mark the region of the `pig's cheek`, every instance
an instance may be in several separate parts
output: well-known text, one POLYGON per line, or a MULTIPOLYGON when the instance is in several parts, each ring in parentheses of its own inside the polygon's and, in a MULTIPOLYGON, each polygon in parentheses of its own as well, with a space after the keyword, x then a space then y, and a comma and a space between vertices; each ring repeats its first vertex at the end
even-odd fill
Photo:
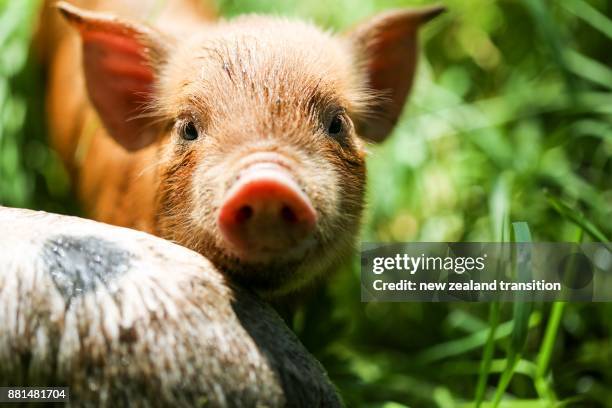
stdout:
POLYGON ((338 201, 338 190, 337 179, 334 169, 325 169, 325 166, 320 166, 319 170, 308 175, 301 175, 299 181, 304 191, 310 200, 317 214, 317 221, 316 228, 318 235, 325 234, 329 231, 334 219, 338 216, 337 199, 338 201))
POLYGON ((192 223, 200 229, 213 233, 217 232, 216 218, 215 216, 223 197, 222 198, 223 188, 223 179, 219 173, 219 165, 214 165, 204 160, 195 170, 192 179, 192 183, 191 187, 193 200, 191 215, 192 223))
POLYGON ((335 186, 336 198, 334 202, 335 208, 334 226, 329 229, 336 232, 343 231, 350 235, 355 234, 359 228, 364 199, 365 171, 365 164, 363 160, 348 161, 338 155, 333 159, 334 167, 334 172, 336 176, 336 182, 335 186))
MULTIPOLYGON (((337 218, 339 211, 340 194, 342 175, 336 157, 328 152, 324 152, 312 159, 309 174, 304 177, 304 185, 311 188, 306 190, 311 199, 315 203, 315 207, 319 213, 321 222, 324 223, 337 218)), ((321 228, 328 228, 328 225, 322 225, 321 228)))
POLYGON ((192 198, 190 212, 191 223, 196 227, 206 229, 206 209, 203 203, 207 201, 208 192, 206 188, 206 181, 203 175, 203 171, 200 166, 197 166, 191 178, 190 193, 192 198))

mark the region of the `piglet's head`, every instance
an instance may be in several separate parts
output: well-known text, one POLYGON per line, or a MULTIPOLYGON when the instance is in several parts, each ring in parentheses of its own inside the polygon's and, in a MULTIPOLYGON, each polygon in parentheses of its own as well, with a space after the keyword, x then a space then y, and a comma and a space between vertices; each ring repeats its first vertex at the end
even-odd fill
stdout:
POLYGON ((411 87, 417 55, 417 27, 442 11, 440 7, 393 11, 371 18, 343 35, 334 35, 302 22, 280 18, 249 16, 200 26, 179 38, 142 24, 107 15, 86 12, 62 3, 58 8, 79 29, 83 42, 83 67, 90 98, 110 136, 130 151, 155 143, 158 147, 158 226, 160 234, 204 254, 234 278, 269 296, 286 295, 323 276, 328 269, 351 253, 358 233, 364 198, 365 176, 364 147, 367 142, 381 142, 388 136, 397 121, 411 87))

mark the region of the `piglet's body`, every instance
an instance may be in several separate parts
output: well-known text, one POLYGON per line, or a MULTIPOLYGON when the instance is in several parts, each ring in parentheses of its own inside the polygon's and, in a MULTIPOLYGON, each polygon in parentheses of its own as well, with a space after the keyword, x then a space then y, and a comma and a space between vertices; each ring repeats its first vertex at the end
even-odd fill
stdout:
POLYGON ((103 407, 155 406, 180 407, 340 407, 340 399, 320 364, 308 353, 274 311, 249 292, 233 287, 207 259, 183 247, 141 232, 72 217, 0 207, 0 386, 61 386, 70 388, 70 406, 103 407))
POLYGON ((179 243, 207 256, 223 271, 267 296, 286 296, 311 283, 351 252, 360 223, 365 185, 365 141, 380 142, 390 133, 400 114, 412 83, 415 66, 418 26, 440 12, 440 8, 392 11, 373 18, 338 36, 303 22, 277 17, 245 16, 229 21, 213 21, 213 14, 194 0, 165 1, 84 1, 45 9, 41 39, 49 68, 48 104, 53 142, 75 177, 78 192, 89 215, 97 220, 147 231, 179 243))

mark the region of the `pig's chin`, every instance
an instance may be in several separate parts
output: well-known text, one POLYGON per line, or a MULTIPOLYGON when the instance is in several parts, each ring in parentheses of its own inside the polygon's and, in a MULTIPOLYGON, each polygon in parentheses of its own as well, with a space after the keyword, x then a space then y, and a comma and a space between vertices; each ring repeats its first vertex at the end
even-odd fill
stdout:
POLYGON ((242 252, 226 251, 221 251, 216 264, 236 282, 254 290, 263 295, 281 292, 286 288, 293 286, 296 281, 308 280, 305 276, 300 276, 304 266, 309 260, 317 257, 317 246, 314 239, 309 242, 304 242, 292 249, 280 251, 272 249, 259 248, 246 254, 242 252))
POLYGON ((233 247, 225 250, 229 252, 235 257, 239 259, 239 262, 249 265, 268 265, 278 263, 292 263, 301 261, 311 253, 316 245, 316 241, 313 236, 309 238, 297 243, 292 248, 281 247, 277 247, 273 244, 259 243, 255 243, 249 248, 237 248, 233 247))

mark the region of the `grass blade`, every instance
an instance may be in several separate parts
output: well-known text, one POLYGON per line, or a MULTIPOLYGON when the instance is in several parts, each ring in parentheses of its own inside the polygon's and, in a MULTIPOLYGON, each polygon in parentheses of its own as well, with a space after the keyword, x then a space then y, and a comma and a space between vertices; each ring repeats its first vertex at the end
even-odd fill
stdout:
MULTIPOLYGON (((487 382, 491 369, 495 347, 495 335, 499 324, 500 310, 500 302, 494 302, 490 304, 489 315, 489 335, 483 353, 475 395, 475 407, 479 408, 484 400, 487 382)), ((490 217, 492 221, 494 234, 500 237, 500 242, 505 242, 509 223, 510 200, 508 177, 501 176, 497 180, 490 201, 490 217)))
POLYGON ((488 377, 491 369, 495 347, 495 334, 499 323, 500 311, 500 302, 494 302, 490 305, 489 320, 490 327, 489 330, 489 334, 483 353, 483 357, 480 365, 479 374, 475 397, 475 407, 479 408, 484 399, 488 377))
POLYGON ((555 302, 552 307, 551 315, 549 319, 544 337, 537 359, 536 365, 537 365, 535 382, 535 386, 538 393, 542 398, 546 398, 552 402, 556 400, 556 397, 553 392, 546 377, 557 334, 566 304, 565 302, 555 302))
POLYGON ((602 231, 585 217, 579 210, 571 208, 568 204, 558 198, 553 196, 549 193, 546 193, 546 197, 553 208, 561 215, 580 227, 594 239, 604 244, 608 250, 612 251, 612 245, 610 245, 610 241, 602 231))
MULTIPOLYGON (((434 345, 418 355, 414 360, 416 364, 426 365, 471 351, 483 347, 486 343, 489 333, 489 329, 485 329, 474 333, 462 338, 434 345)), ((499 324, 494 337, 496 341, 511 336, 514 330, 514 322, 513 320, 499 324)), ((534 313, 529 320, 529 328, 537 326, 540 322, 541 317, 538 313, 534 313)))
POLYGON ((576 75, 592 82, 596 84, 612 90, 612 70, 605 65, 580 53, 573 50, 567 50, 564 55, 568 65, 568 68, 576 75))
POLYGON ((560 69, 563 76, 566 87, 571 97, 575 97, 576 91, 576 87, 575 82, 569 73, 570 71, 563 51, 564 47, 564 38, 550 13, 549 8, 545 2, 541 0, 523 0, 522 2, 530 13, 535 23, 539 29, 542 38, 542 42, 550 48, 552 58, 555 63, 560 69))
MULTIPOLYGON (((548 399, 551 403, 556 401, 556 396, 551 387, 550 381, 547 376, 554 346, 557 335, 566 305, 566 302, 554 302, 541 346, 537 357, 534 383, 537 391, 540 396, 548 399)), ((581 242, 583 238, 583 234, 584 230, 580 229, 578 232, 576 241, 581 242)))
MULTIPOLYGON (((523 300, 524 294, 519 292, 518 297, 513 305, 513 315, 514 329, 512 334, 507 356, 507 364, 498 384, 493 401, 493 407, 498 407, 503 395, 513 376, 517 363, 520 361, 523 348, 526 341, 529 329, 529 322, 533 307, 533 302, 523 300)), ((519 282, 531 281, 531 250, 530 246, 520 246, 518 250, 517 263, 517 277, 519 282)), ((524 222, 516 222, 512 224, 515 240, 514 241, 520 243, 530 243, 532 240, 528 225, 524 222)))
MULTIPOLYGON (((520 353, 526 340, 528 329, 528 321, 533 307, 533 303, 529 301, 525 301, 524 292, 518 292, 518 299, 514 304, 513 313, 515 325, 511 341, 511 350, 520 353)), ((521 246, 519 249, 517 265, 517 277, 519 282, 530 282, 532 277, 531 268, 531 246, 521 246)), ((531 243, 531 237, 529 228, 526 222, 517 222, 512 224, 516 243, 531 243)))
POLYGON ((563 7, 603 34, 612 40, 612 22, 609 18, 587 3, 581 0, 566 0, 560 3, 563 7))

